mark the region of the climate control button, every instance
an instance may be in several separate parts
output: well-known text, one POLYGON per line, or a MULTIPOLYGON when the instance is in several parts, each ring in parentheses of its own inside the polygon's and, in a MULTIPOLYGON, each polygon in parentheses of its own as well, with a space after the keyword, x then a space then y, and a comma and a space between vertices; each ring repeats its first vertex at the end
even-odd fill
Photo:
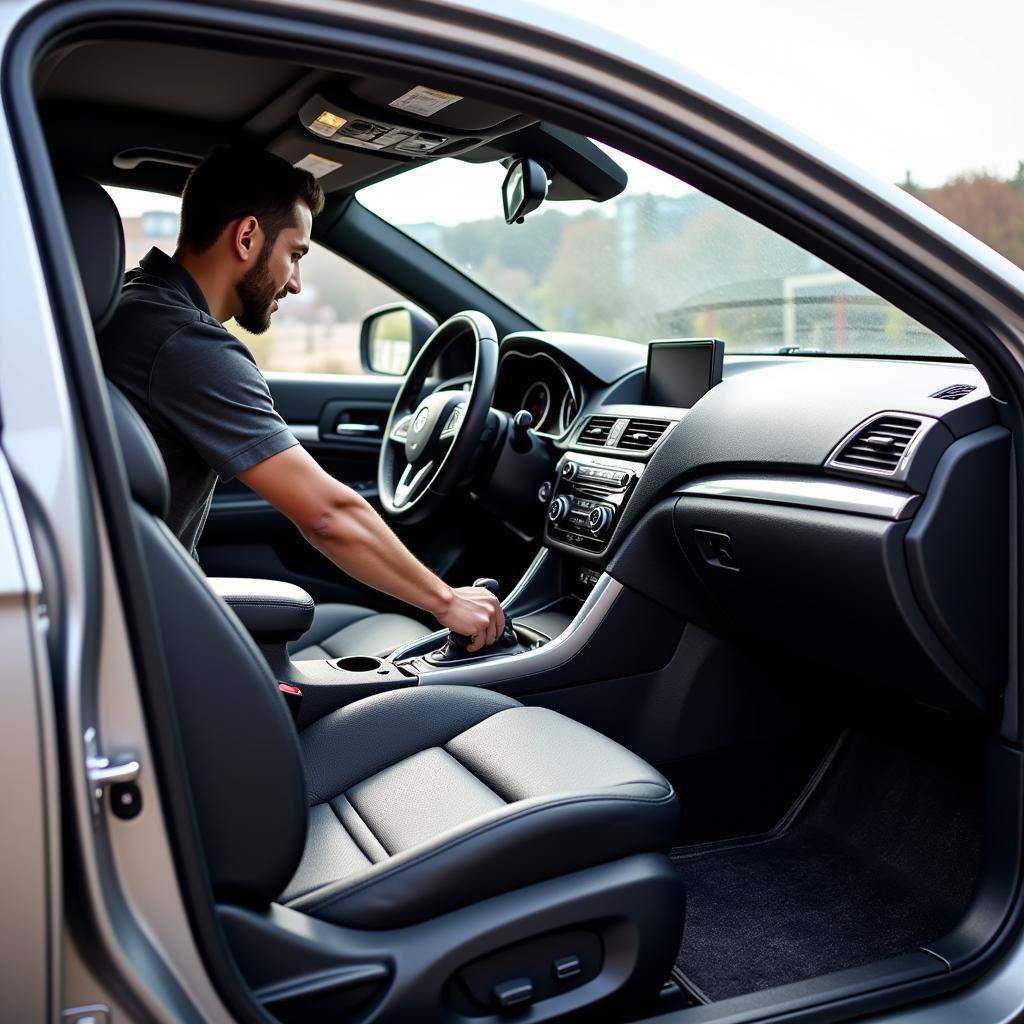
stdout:
POLYGON ((569 498, 563 495, 556 498, 549 504, 547 513, 549 521, 554 524, 561 522, 567 516, 571 509, 571 503, 569 498))
POLYGON ((612 508, 605 505, 594 507, 589 514, 587 521, 587 527, 594 536, 598 537, 605 533, 611 524, 614 518, 614 512, 612 508))

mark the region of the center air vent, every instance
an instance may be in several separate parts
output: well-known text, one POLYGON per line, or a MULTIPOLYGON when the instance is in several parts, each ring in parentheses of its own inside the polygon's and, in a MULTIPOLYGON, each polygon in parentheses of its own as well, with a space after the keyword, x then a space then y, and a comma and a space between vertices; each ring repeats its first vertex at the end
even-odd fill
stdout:
POLYGON ((581 431, 578 439, 581 444, 600 446, 604 446, 608 439, 617 421, 617 417, 605 416, 591 416, 581 431))
POLYGON ((630 419, 616 446, 621 449, 637 451, 648 451, 666 431, 670 424, 666 420, 638 419, 630 419))
POLYGON ((975 385, 957 384, 945 388, 929 396, 933 398, 956 401, 977 389, 975 385))
POLYGON ((838 468, 882 475, 892 475, 897 469, 903 456, 923 425, 921 420, 884 414, 862 427, 844 443, 828 464, 838 468))

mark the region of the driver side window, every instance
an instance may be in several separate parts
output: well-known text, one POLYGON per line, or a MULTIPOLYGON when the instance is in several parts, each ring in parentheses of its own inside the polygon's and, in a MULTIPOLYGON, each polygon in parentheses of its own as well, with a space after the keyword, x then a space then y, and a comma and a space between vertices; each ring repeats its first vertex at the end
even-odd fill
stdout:
MULTIPOLYGON (((361 321, 366 312, 381 305, 401 301, 403 297, 379 280, 314 241, 301 263, 302 292, 288 296, 272 319, 270 328, 262 335, 253 335, 229 320, 224 326, 247 344, 261 370, 278 372, 362 374, 359 349, 361 321)), ((107 188, 120 212, 125 236, 125 270, 132 269, 153 246, 171 255, 176 246, 180 201, 172 196, 126 189, 107 188)))

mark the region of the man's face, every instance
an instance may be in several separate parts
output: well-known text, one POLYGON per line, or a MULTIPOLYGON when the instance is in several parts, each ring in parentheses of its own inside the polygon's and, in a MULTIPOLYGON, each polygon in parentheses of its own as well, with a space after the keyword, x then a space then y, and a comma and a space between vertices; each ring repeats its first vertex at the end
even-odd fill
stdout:
POLYGON ((296 294, 301 290, 299 262, 308 250, 312 219, 310 209, 300 201, 295 204, 293 222, 281 229, 271 245, 264 240, 254 266, 245 273, 238 283, 237 292, 243 310, 234 318, 240 326, 254 334, 261 334, 268 329, 273 312, 277 311, 279 300, 289 293, 296 294))

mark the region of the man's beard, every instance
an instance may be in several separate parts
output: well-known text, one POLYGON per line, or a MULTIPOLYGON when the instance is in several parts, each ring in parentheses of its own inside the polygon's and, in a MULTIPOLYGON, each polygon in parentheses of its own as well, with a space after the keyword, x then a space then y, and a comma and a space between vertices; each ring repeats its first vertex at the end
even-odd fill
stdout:
POLYGON ((237 293, 242 305, 242 310, 234 319, 243 328, 253 334, 262 334, 269 328, 272 312, 272 305, 279 293, 268 271, 270 248, 265 242, 256 264, 241 278, 236 287, 237 293))

